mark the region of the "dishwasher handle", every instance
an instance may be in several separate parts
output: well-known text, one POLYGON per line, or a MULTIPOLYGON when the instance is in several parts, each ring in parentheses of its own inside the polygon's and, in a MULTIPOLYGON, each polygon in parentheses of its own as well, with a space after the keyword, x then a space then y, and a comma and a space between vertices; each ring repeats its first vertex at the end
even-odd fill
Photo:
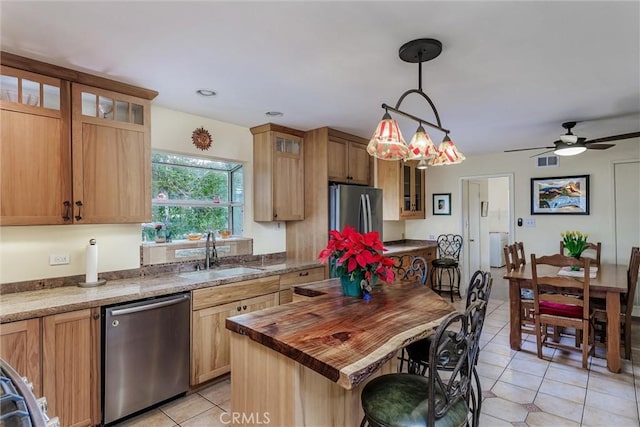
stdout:
POLYGON ((117 309, 111 310, 110 314, 113 316, 123 315, 150 310, 177 304, 189 298, 189 295, 181 295, 174 298, 158 302, 151 302, 147 304, 129 308, 117 309))

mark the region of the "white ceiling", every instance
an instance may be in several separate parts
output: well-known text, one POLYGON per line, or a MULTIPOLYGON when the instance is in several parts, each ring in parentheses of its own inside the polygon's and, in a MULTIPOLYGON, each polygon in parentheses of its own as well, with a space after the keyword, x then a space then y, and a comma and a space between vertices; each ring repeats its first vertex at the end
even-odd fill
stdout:
MULTIPOLYGON (((451 137, 466 155, 500 151, 505 149, 550 145, 563 132, 562 121, 581 120, 573 132, 590 139, 640 130, 640 1, 543 2, 539 1, 409 2, 242 2, 15 2, 1 1, 1 50, 160 91, 154 104, 248 127, 271 121, 302 130, 327 126, 369 138, 382 114, 381 103, 394 105, 404 91, 418 87, 418 65, 400 61, 397 50, 403 43, 418 38, 437 38, 444 44, 441 56, 423 65, 423 89, 435 103, 444 127, 452 130, 451 137), (212 88, 219 94, 212 99, 195 96, 197 88, 212 88), (285 112, 283 117, 269 119, 264 112, 273 110, 285 112)), ((402 103, 402 109, 429 121, 436 121, 425 100, 413 94, 402 103)), ((407 141, 415 130, 415 122, 399 120, 407 141)), ((438 130, 428 131, 436 143, 444 136, 438 130)), ((618 143, 638 143, 638 138, 618 143)))

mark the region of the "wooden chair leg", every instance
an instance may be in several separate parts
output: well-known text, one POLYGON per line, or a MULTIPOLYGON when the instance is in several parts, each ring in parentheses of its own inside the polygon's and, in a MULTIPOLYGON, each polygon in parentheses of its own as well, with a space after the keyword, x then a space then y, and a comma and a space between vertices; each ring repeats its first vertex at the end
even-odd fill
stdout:
MULTIPOLYGON (((589 335, 590 337, 589 331, 590 325, 588 320, 584 321, 583 320, 582 341, 582 347, 583 345, 582 354, 582 365, 583 369, 587 369, 588 359, 588 354, 590 353, 589 348, 589 335)), ((578 334, 578 330, 576 330, 576 337, 578 334)))
MULTIPOLYGON (((542 326, 539 321, 540 320, 536 320, 535 324, 536 334, 537 354, 538 358, 542 359, 542 326)), ((546 328, 546 324, 544 327, 546 328)))

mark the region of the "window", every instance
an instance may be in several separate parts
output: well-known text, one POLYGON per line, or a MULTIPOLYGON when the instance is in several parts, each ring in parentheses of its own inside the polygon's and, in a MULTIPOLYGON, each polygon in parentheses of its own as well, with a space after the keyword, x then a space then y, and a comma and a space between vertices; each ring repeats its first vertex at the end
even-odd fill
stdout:
POLYGON ((229 229, 236 235, 241 235, 243 231, 244 192, 243 183, 243 167, 240 163, 212 160, 154 151, 152 155, 152 224, 143 224, 143 241, 153 240, 154 226, 161 223, 165 226, 167 236, 173 239, 185 239, 187 234, 194 232, 204 232, 211 230, 229 229))

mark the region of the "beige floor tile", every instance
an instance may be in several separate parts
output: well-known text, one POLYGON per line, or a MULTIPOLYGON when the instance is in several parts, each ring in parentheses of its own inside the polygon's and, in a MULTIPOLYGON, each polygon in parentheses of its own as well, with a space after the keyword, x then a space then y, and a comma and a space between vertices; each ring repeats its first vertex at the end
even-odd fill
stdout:
POLYGON ((571 385, 586 388, 589 375, 588 371, 581 368, 576 368, 565 366, 559 367, 554 364, 552 364, 547 371, 545 378, 571 385))
POLYGON ((544 393, 538 393, 534 402, 536 406, 545 412, 568 419, 575 422, 580 423, 582 419, 583 409, 583 405, 569 400, 564 399, 544 393))
POLYGON ((527 415, 526 422, 528 426, 535 427, 539 426, 542 427, 579 427, 580 423, 576 423, 565 418, 560 417, 544 412, 532 412, 527 415))
POLYGON ((159 427, 171 427, 176 426, 176 423, 159 409, 156 408, 121 423, 115 424, 116 427, 146 427, 150 426, 159 427))
POLYGON ((511 369, 507 368, 500 377, 499 380, 508 383, 521 387, 532 390, 537 391, 539 388, 543 380, 543 377, 529 374, 511 369))
POLYGON ((179 427, 222 427, 231 425, 231 416, 220 408, 214 406, 214 407, 181 423, 179 427))
POLYGON ((528 403, 533 403, 536 395, 536 391, 521 387, 502 381, 498 381, 490 390, 497 396, 510 401, 521 404, 528 403))
POLYGON ((544 393, 565 399, 581 404, 584 404, 585 400, 586 390, 585 388, 563 383, 545 378, 542 383, 539 392, 544 393))
POLYGON ((624 373, 622 372, 617 374, 610 372, 606 366, 598 366, 592 365, 590 368, 590 377, 596 377, 596 376, 607 379, 623 382, 630 384, 634 384, 635 380, 633 375, 629 373, 624 373))
POLYGON ((592 390, 625 399, 631 400, 635 402, 636 398, 634 385, 627 382, 615 380, 598 375, 590 375, 587 387, 588 390, 592 390))
POLYGON ((632 419, 638 420, 638 413, 637 402, 629 400, 591 390, 587 390, 585 405, 585 407, 590 407, 597 408, 604 411, 614 413, 618 415, 632 419))
POLYGON ((637 419, 628 418, 615 413, 605 411, 595 407, 585 406, 582 425, 585 427, 601 427, 605 426, 626 427, 637 427, 638 423, 637 419))
POLYGON ((490 334, 495 335, 499 333, 502 329, 504 325, 498 326, 487 324, 485 323, 482 330, 482 334, 490 334))
POLYGON ((231 410, 231 399, 227 399, 229 400, 224 401, 217 405, 225 411, 230 412, 231 410))
POLYGON ((543 377, 550 363, 539 359, 535 361, 531 360, 523 360, 513 359, 508 366, 508 368, 526 373, 534 375, 543 377))
POLYGON ((504 370, 504 367, 500 367, 482 362, 478 362, 476 368, 479 375, 490 378, 494 379, 498 379, 504 370))
POLYGON ((479 375, 480 385, 481 383, 482 390, 489 390, 493 387, 497 380, 492 378, 486 377, 479 375))
POLYGON ((522 405, 497 397, 493 398, 488 398, 483 401, 482 408, 482 413, 496 417, 511 422, 522 422, 526 419, 528 412, 522 405))
POLYGON ((498 366, 504 368, 508 365, 511 360, 511 356, 508 356, 489 352, 481 351, 479 354, 479 361, 488 364, 498 366))
POLYGON ((511 422, 505 421, 495 417, 482 413, 479 420, 479 426, 502 427, 513 427, 513 424, 511 422))
POLYGON ((488 352, 505 356, 512 356, 516 353, 518 353, 516 351, 511 349, 510 346, 506 345, 502 345, 491 342, 488 345, 482 349, 483 352, 488 352))
POLYGON ((214 384, 198 392, 202 397, 215 404, 220 404, 226 401, 230 400, 231 394, 230 380, 228 378, 224 380, 214 384))
POLYGON ((183 398, 167 404, 160 407, 161 410, 177 423, 180 424, 184 421, 208 410, 214 407, 215 405, 196 393, 194 393, 183 398))

